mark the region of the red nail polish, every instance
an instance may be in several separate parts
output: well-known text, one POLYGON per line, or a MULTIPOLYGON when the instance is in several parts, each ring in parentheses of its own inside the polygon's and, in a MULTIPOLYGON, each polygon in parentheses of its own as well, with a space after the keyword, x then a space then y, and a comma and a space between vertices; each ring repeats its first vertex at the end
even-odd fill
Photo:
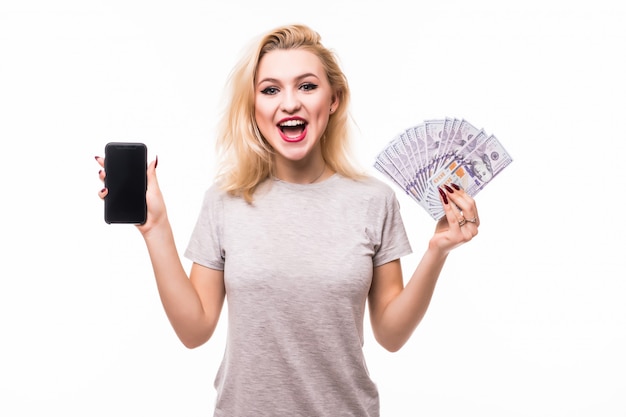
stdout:
POLYGON ((451 185, 454 189, 459 190, 461 189, 460 186, 456 185, 458 184, 452 183, 451 185))
POLYGON ((106 188, 103 188, 101 191, 101 193, 105 192, 106 190, 106 188))
POLYGON ((96 161, 98 161, 100 157, 98 156, 96 156, 94 157, 96 161))
POLYGON ((158 154, 155 159, 155 170, 158 164, 158 154))
POLYGON ((444 191, 442 189, 438 187, 438 190, 443 200, 446 205, 448 204, 448 200, 446 195, 444 191))
POLYGON ((445 189, 450 193, 452 193, 455 191, 452 188, 447 185, 444 185, 445 189))

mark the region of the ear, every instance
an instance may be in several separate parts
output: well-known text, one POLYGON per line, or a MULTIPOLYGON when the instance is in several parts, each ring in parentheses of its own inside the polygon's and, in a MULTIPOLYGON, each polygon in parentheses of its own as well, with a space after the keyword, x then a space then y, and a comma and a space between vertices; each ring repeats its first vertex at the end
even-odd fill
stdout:
POLYGON ((331 98, 330 108, 332 113, 336 112, 337 109, 340 103, 340 101, 339 94, 335 93, 331 98))

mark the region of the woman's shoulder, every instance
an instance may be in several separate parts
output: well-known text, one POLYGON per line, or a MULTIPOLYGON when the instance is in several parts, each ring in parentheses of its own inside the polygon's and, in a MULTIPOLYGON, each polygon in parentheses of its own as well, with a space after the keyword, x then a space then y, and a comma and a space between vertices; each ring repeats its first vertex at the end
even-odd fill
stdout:
POLYGON ((373 174, 365 173, 360 176, 360 177, 353 179, 341 176, 340 177, 343 181, 352 183, 354 187, 355 186, 378 191, 393 192, 393 190, 388 183, 376 177, 373 174))
POLYGON ((213 205, 218 204, 224 204, 225 201, 231 199, 233 196, 218 183, 214 182, 208 186, 205 190, 204 194, 204 198, 205 204, 209 204, 213 205))
POLYGON ((224 191, 217 182, 213 182, 206 188, 204 194, 206 199, 207 198, 222 198, 227 194, 225 190, 224 191))
POLYGON ((344 177, 341 177, 343 183, 346 188, 362 195, 374 196, 388 198, 395 196, 395 191, 389 184, 378 178, 370 174, 362 174, 364 175, 356 179, 352 179, 344 177))

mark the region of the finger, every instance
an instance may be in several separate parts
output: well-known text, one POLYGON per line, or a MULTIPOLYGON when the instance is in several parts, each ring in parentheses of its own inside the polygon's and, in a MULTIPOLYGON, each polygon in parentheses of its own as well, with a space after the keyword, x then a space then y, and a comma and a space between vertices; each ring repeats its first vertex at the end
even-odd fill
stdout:
POLYGON ((444 186, 444 189, 440 188, 439 191, 445 215, 450 228, 460 228, 461 226, 462 215, 456 207, 456 206, 450 198, 453 193, 448 190, 449 186, 444 186))
POLYGON ((450 201, 449 208, 445 211, 448 218, 448 222, 452 224, 451 218, 456 219, 456 223, 450 227, 460 230, 457 236, 461 237, 461 242, 466 242, 470 240, 478 234, 478 217, 473 217, 473 213, 477 213, 473 199, 468 195, 460 190, 457 190, 453 193, 449 193, 448 197, 450 201), (460 213, 457 209, 463 210, 460 213), (451 214, 448 215, 448 209, 451 214))
POLYGON ((103 188, 98 192, 98 196, 102 199, 104 199, 108 194, 108 190, 107 188, 103 188))
POLYGON ((156 156, 154 161, 151 162, 148 167, 147 172, 148 186, 150 186, 150 184, 155 184, 158 188, 158 183, 156 173, 156 168, 158 164, 158 156, 156 156))
MULTIPOLYGON (((104 168, 104 158, 103 158, 99 156, 95 156, 95 159, 102 168, 104 168)), ((100 169, 98 173, 100 180, 104 182, 104 180, 106 176, 104 169, 100 169)))
POLYGON ((462 208, 455 202, 454 197, 454 189, 449 186, 444 184, 440 190, 440 194, 445 195, 454 214, 457 221, 457 223, 463 220, 463 215, 462 208))
POLYGON ((475 201, 470 195, 465 192, 462 188, 455 184, 450 184, 454 188, 453 192, 448 195, 449 199, 461 210, 463 218, 465 218, 467 222, 472 223, 478 226, 479 222, 478 212, 475 201))
POLYGON ((449 185, 443 185, 448 192, 448 196, 451 201, 459 208, 459 210, 465 214, 467 210, 471 208, 472 200, 466 192, 460 187, 453 183, 449 185))

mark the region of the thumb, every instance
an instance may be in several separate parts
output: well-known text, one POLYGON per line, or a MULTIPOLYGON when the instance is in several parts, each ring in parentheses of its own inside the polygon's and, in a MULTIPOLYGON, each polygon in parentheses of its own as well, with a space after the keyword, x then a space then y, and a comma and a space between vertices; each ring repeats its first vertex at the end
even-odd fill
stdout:
POLYGON ((156 174, 156 168, 158 164, 158 156, 156 156, 154 160, 148 165, 147 174, 148 184, 154 184, 158 185, 156 174))

